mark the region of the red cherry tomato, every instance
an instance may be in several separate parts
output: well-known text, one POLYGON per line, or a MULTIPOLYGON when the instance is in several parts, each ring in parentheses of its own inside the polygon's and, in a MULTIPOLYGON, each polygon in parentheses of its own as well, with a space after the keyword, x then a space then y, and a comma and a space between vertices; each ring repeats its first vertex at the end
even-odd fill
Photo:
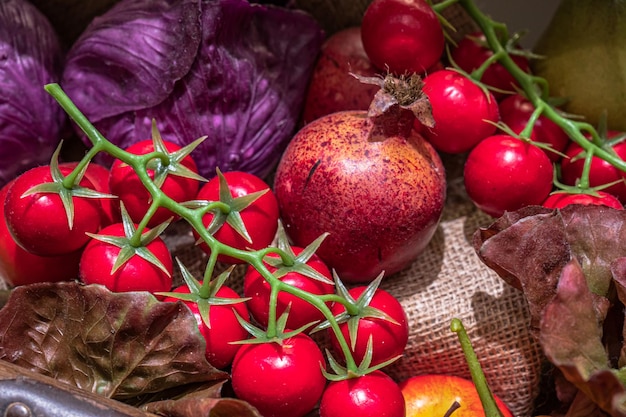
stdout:
POLYGON ((53 256, 39 256, 26 251, 15 242, 8 229, 4 216, 4 204, 8 190, 15 180, 12 180, 0 189, 0 278, 10 286, 16 286, 42 282, 56 282, 76 279, 78 275, 78 267, 82 249, 68 254, 53 256))
MULTIPOLYGON (((603 189, 603 191, 616 196, 622 203, 626 202, 626 188, 625 173, 615 167, 597 156, 593 156, 589 173, 589 186, 596 187, 617 181, 621 181, 609 187, 603 189)), ((582 157, 583 147, 572 141, 565 150, 566 157, 562 158, 561 163, 561 180, 564 184, 571 185, 575 185, 577 181, 582 175, 584 164, 584 157, 582 157)), ((622 141, 612 146, 613 151, 621 158, 626 160, 626 141, 622 141)), ((614 131, 608 133, 609 139, 622 133, 614 131)))
MULTIPOLYGON (((268 190, 250 205, 239 212, 251 240, 250 243, 226 222, 214 233, 214 237, 219 241, 232 247, 243 250, 249 249, 258 250, 266 247, 271 244, 278 228, 279 210, 276 198, 268 184, 255 175, 240 171, 232 171, 223 173, 233 198, 241 197, 259 191, 268 190)), ((220 201, 220 183, 218 177, 214 177, 203 186, 198 193, 196 199, 210 201, 220 201)), ((220 255, 218 259, 222 262, 234 264, 243 262, 233 257, 220 255)), ((211 223, 214 217, 213 213, 207 213, 203 218, 203 224, 208 227, 211 223)), ((208 254, 212 251, 206 243, 201 243, 200 248, 208 254)), ((194 230, 194 235, 197 240, 199 236, 194 230)))
MULTIPOLYGON (((486 42, 485 35, 480 32, 470 34, 462 39, 452 51, 451 56, 455 63, 463 70, 470 73, 481 66, 493 53, 488 47, 480 42, 486 42)), ((506 69, 503 65, 498 62, 493 62, 485 71, 481 80, 485 85, 494 87, 501 90, 514 92, 519 83, 516 80, 506 69)), ((510 58, 524 71, 530 74, 530 65, 527 57, 512 54, 510 58)), ((494 90, 494 96, 499 100, 507 96, 494 90)))
POLYGON ((438 151, 449 153, 462 153, 468 151, 483 139, 493 134, 496 130, 495 124, 499 119, 499 113, 497 101, 491 93, 486 93, 469 78, 455 71, 449 70, 439 70, 425 77, 423 91, 428 97, 431 104, 435 127, 422 129, 423 134, 438 151))
MULTIPOLYGON (((246 302, 252 316, 259 323, 264 326, 268 325, 269 305, 271 287, 265 278, 253 267, 248 267, 244 279, 244 296, 251 298, 246 302)), ((322 321, 325 317, 315 306, 289 293, 281 291, 278 295, 276 315, 280 316, 290 305, 290 310, 286 327, 293 330, 318 320, 322 321)), ((298 272, 289 272, 279 280, 311 293, 319 295, 326 294, 332 294, 335 290, 334 285, 310 278, 298 272)), ((329 269, 315 253, 309 260, 307 264, 332 281, 332 275, 329 269)), ((292 247, 295 254, 301 253, 303 249, 298 247, 292 247)), ((276 268, 265 263, 270 272, 275 272, 276 268)), ((268 255, 274 257, 278 255, 268 255)))
MULTIPOLYGON (((356 345, 352 352, 356 363, 361 363, 366 353, 369 338, 371 337, 373 345, 372 365, 381 363, 403 353, 408 341, 408 319, 402 306, 396 298, 379 287, 368 306, 383 311, 399 324, 378 318, 368 317, 360 318, 358 322, 356 345)), ((338 357, 344 358, 337 338, 333 331, 329 330, 331 347, 338 357)), ((349 326, 347 322, 340 323, 341 332, 350 346, 352 342, 349 331, 349 326)), ((349 290, 350 295, 356 300, 367 287, 359 286, 349 290)), ((336 303, 331 310, 335 316, 345 311, 345 307, 341 303, 336 303)))
POLYGON ((542 206, 549 208, 562 208, 568 205, 574 204, 591 205, 603 205, 614 208, 622 211, 624 208, 622 204, 617 197, 602 191, 596 191, 597 195, 583 194, 556 193, 552 194, 543 202, 542 206))
MULTIPOLYGON (((40 166, 30 170, 19 176, 8 190, 5 203, 5 216, 8 228, 15 240, 21 247, 30 252, 42 256, 54 256, 71 253, 80 249, 88 242, 89 238, 86 233, 96 233, 101 227, 102 208, 99 199, 72 196, 74 210, 73 227, 70 229, 65 209, 59 193, 37 193, 21 198, 31 187, 44 183, 52 182, 52 177, 49 166, 40 166)), ((92 189, 96 189, 93 184, 85 175, 78 185, 92 189)), ((67 175, 73 170, 66 166, 59 166, 62 175, 67 175)))
MULTIPOLYGON (((210 328, 203 322, 197 303, 189 301, 184 301, 196 318, 200 332, 206 341, 206 357, 209 363, 219 369, 224 369, 230 365, 241 345, 232 342, 244 340, 249 337, 247 330, 242 327, 236 318, 235 310, 243 320, 249 321, 249 314, 243 302, 221 305, 217 304, 209 306, 209 318, 210 328)), ((222 285, 215 293, 215 297, 222 298, 238 299, 239 295, 232 289, 222 285)), ((176 288, 173 292, 183 294, 190 294, 188 285, 183 285, 176 288)), ((164 298, 164 302, 177 302, 178 298, 173 296, 164 298)))
POLYGON ((514 211, 529 205, 540 205, 547 198, 553 187, 553 170, 551 162, 545 153, 539 148, 529 143, 507 135, 495 135, 481 141, 469 154, 464 169, 464 182, 469 197, 479 209, 493 217, 499 217, 506 211, 514 211))
POLYGON ((317 344, 307 335, 301 333, 280 343, 270 342, 258 344, 246 344, 241 347, 234 358, 231 370, 232 387, 237 397, 251 404, 265 417, 302 417, 311 411, 320 399, 326 384, 326 380, 321 370, 324 363, 324 358, 317 344))
POLYGON ((362 376, 345 380, 331 382, 325 390, 320 403, 320 417, 341 417, 348 416, 371 417, 405 417, 405 402, 400 388, 394 380, 380 370, 362 376))
MULTIPOLYGON (((112 271, 121 249, 115 245, 92 238, 84 250, 80 262, 79 276, 82 281, 87 284, 100 284, 115 292, 142 291, 148 291, 152 293, 170 291, 172 284, 173 262, 169 251, 162 238, 158 237, 145 246, 163 265, 167 271, 162 270, 156 265, 136 254, 133 256, 113 273, 112 271)), ((98 234, 108 236, 125 237, 124 227, 120 222, 102 229, 98 234)))
POLYGON ((425 0, 374 0, 369 5, 364 14, 361 24, 363 46, 371 62, 380 69, 389 71, 397 75, 416 73, 423 73, 437 63, 441 57, 445 46, 445 40, 443 30, 437 17, 430 5, 425 0))
MULTIPOLYGON (((109 186, 112 194, 116 195, 124 205, 133 221, 139 223, 147 212, 152 200, 150 195, 131 166, 119 160, 115 160, 111 168, 109 186)), ((168 174, 161 188, 164 194, 178 202, 191 201, 196 195, 200 184, 198 180, 177 175, 168 174)), ((139 156, 155 151, 152 139, 138 142, 130 146, 126 151, 139 156)), ((160 206, 148 223, 148 227, 153 227, 165 221, 171 217, 178 218, 169 210, 160 206)), ((197 174, 197 167, 192 157, 188 155, 179 163, 197 174)), ((181 148, 177 145, 164 140, 164 145, 168 152, 175 152, 181 148)), ((155 169, 148 169, 147 172, 151 179, 155 179, 155 169)))
MULTIPOLYGON (((499 105, 501 121, 507 125, 514 133, 519 134, 525 128, 535 109, 532 103, 526 98, 520 94, 515 94, 502 100, 499 105)), ((536 121, 531 132, 530 139, 534 141, 550 144, 554 150, 562 153, 570 142, 568 135, 556 124, 544 115, 540 115, 536 121)), ((544 150, 549 158, 554 162, 558 161, 562 158, 558 153, 548 150, 544 150)))

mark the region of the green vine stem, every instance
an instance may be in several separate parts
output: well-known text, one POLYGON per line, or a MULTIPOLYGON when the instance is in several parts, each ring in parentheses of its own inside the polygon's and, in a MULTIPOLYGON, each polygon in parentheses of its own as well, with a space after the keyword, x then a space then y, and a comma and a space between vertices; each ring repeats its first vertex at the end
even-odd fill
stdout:
POLYGON ((548 102, 549 96, 549 86, 545 79, 528 73, 521 69, 513 60, 510 54, 500 40, 499 34, 508 38, 508 31, 503 23, 495 21, 481 11, 475 4, 473 0, 447 0, 432 6, 437 13, 454 4, 459 4, 477 25, 485 36, 488 45, 499 63, 503 65, 507 70, 517 81, 527 97, 538 111, 535 118, 542 114, 563 129, 569 137, 587 152, 592 153, 622 171, 626 172, 626 162, 613 153, 599 146, 599 136, 594 126, 586 122, 573 120, 565 116, 548 102), (592 140, 586 139, 582 132, 588 132, 592 140))
POLYGON ((141 235, 154 211, 160 207, 164 207, 185 220, 211 249, 211 253, 205 269, 203 284, 200 291, 201 295, 208 296, 209 282, 217 262, 217 255, 221 254, 241 260, 257 270, 270 284, 272 291, 270 306, 270 318, 266 331, 268 339, 276 338, 278 334, 276 312, 277 294, 282 291, 289 293, 306 301, 321 311, 337 338, 346 362, 346 368, 349 374, 355 374, 361 371, 355 361, 349 346, 332 312, 326 303, 330 301, 342 303, 349 312, 352 307, 345 299, 337 295, 319 296, 293 286, 280 280, 270 272, 263 261, 264 257, 270 254, 277 254, 287 264, 292 261, 286 253, 279 248, 271 247, 260 250, 241 250, 221 243, 205 228, 202 219, 207 212, 214 209, 229 209, 220 202, 212 202, 200 208, 190 208, 168 197, 151 179, 146 169, 147 163, 155 158, 160 158, 167 164, 167 156, 157 151, 142 155, 136 155, 121 149, 105 138, 76 106, 57 83, 45 85, 45 90, 53 97, 90 140, 92 146, 75 168, 65 179, 64 185, 71 189, 78 174, 98 153, 103 152, 129 165, 136 173, 153 200, 149 210, 138 226, 133 242, 139 246, 141 235))
POLYGON ((502 414, 497 405, 494 397, 489 387, 482 368, 463 324, 460 319, 456 318, 451 320, 450 329, 457 334, 460 343, 466 359, 470 372, 472 380, 475 385, 484 409, 486 417, 502 417, 502 414))

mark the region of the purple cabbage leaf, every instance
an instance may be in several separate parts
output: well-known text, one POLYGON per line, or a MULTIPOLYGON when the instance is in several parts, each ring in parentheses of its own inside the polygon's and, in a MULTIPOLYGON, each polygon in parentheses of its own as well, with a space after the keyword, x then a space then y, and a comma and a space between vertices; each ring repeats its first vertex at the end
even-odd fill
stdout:
MULTIPOLYGON (((201 174, 208 178, 213 177, 218 166, 222 171, 243 170, 263 177, 271 171, 294 132, 303 102, 306 89, 324 35, 315 20, 304 12, 272 6, 252 4, 244 0, 195 1, 191 0, 123 0, 106 13, 93 21, 69 51, 62 82, 63 89, 101 133, 116 145, 124 148, 151 137, 151 119, 155 119, 164 139, 183 146, 202 136, 208 137, 192 154, 201 174)), ((112 162, 105 158, 100 161, 106 164, 112 162)))
POLYGON ((28 169, 48 162, 59 142, 64 129, 67 125, 67 116, 52 97, 44 89, 45 84, 60 81, 63 63, 63 53, 58 37, 50 23, 44 15, 26 0, 0 0, 0 187, 28 169))

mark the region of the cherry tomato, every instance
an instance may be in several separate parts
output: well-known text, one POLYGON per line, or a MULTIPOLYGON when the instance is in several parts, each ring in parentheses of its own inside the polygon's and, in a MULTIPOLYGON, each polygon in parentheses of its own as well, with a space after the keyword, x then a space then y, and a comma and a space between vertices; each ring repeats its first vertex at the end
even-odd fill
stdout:
POLYGON ((603 205, 621 210, 625 209, 618 198, 608 193, 601 191, 596 191, 597 195, 585 194, 553 193, 543 202, 542 206, 549 208, 562 208, 571 204, 594 205, 603 205))
MULTIPOLYGON (((356 335, 356 343, 352 352, 356 363, 361 363, 366 353, 369 337, 373 342, 372 365, 381 363, 403 353, 408 341, 408 319, 402 306, 396 298, 384 290, 378 288, 368 306, 383 311, 399 324, 381 318, 367 317, 359 317, 356 335)), ((330 342, 332 349, 339 357, 344 358, 337 338, 333 331, 329 329, 330 342)), ((348 322, 339 324, 343 335, 350 346, 353 342, 350 335, 348 322)), ((367 286, 359 286, 350 289, 349 294, 356 300, 364 291, 367 286)), ((345 311, 345 306, 336 302, 331 310, 335 316, 345 311)))
MULTIPOLYGON (((244 340, 250 336, 247 330, 241 326, 236 317, 235 310, 243 320, 249 321, 249 314, 243 302, 222 305, 218 304, 210 305, 209 310, 209 318, 210 328, 203 322, 197 303, 190 301, 184 301, 196 318, 200 332, 206 341, 206 358, 210 364, 219 369, 224 369, 230 365, 241 345, 232 342, 244 340)), ((215 297, 222 298, 238 299, 239 295, 232 289, 226 286, 222 286, 215 292, 215 297)), ((188 285, 183 285, 176 288, 173 292, 183 294, 190 294, 188 285)), ((164 298, 164 302, 177 302, 178 298, 173 296, 164 298)))
POLYGON ((492 94, 484 91, 470 79, 456 71, 448 70, 439 70, 425 77, 423 91, 428 97, 431 104, 435 127, 423 129, 423 134, 438 151, 449 153, 460 153, 467 152, 483 139, 495 133, 499 116, 498 103, 492 94))
MULTIPOLYGON (((213 235, 218 241, 235 248, 243 250, 249 249, 258 250, 266 247, 272 242, 278 227, 279 212, 277 200, 267 183, 255 175, 240 171, 232 171, 223 173, 233 198, 241 197, 259 191, 268 190, 248 206, 238 212, 252 241, 248 241, 232 227, 228 223, 224 223, 213 235)), ((215 177, 202 186, 196 197, 198 200, 215 201, 220 201, 220 184, 219 177, 215 177)), ((224 263, 241 263, 243 262, 233 257, 221 255, 217 258, 224 263)), ((208 213, 202 217, 203 223, 207 228, 211 223, 215 214, 208 213)), ((211 252, 210 247, 205 242, 199 246, 207 255, 211 252)), ((194 235, 197 240, 200 236, 194 230, 194 235)))
MULTIPOLYGON (((621 181, 611 186, 602 190, 617 197, 622 203, 626 202, 626 188, 625 173, 615 167, 597 156, 593 156, 589 173, 589 186, 594 187, 604 185, 616 181, 621 181)), ((578 144, 572 141, 565 150, 566 157, 562 158, 561 163, 561 180, 564 184, 571 185, 575 185, 577 180, 582 176, 585 158, 581 154, 583 148, 578 144)), ((621 158, 626 160, 626 141, 622 141, 612 146, 613 151, 621 158)), ((608 138, 614 137, 622 133, 614 131, 608 133, 608 138)))
MULTIPOLYGON (((165 267, 165 272, 154 264, 136 254, 114 272, 111 271, 122 249, 115 245, 92 238, 85 248, 80 261, 79 272, 80 279, 86 284, 100 284, 115 292, 142 291, 148 291, 152 293, 170 291, 172 284, 173 262, 169 250, 161 238, 157 237, 145 246, 165 267)), ((125 237, 123 223, 116 223, 102 229, 98 234, 104 236, 125 237)), ((150 229, 146 229, 143 233, 147 233, 150 229)))
MULTIPOLYGON (((265 278, 253 267, 249 266, 245 273, 243 286, 244 296, 251 298, 247 301, 247 305, 253 318, 263 326, 267 326, 268 320, 271 287, 265 278)), ((276 314, 280 316, 290 305, 290 310, 286 325, 288 329, 296 330, 302 326, 324 318, 323 314, 311 304, 289 293, 282 291, 278 294, 276 314)), ((334 285, 311 278, 297 272, 289 272, 279 280, 316 295, 331 294, 335 291, 334 285)), ((332 281, 332 275, 329 269, 315 253, 306 264, 311 267, 332 281)), ((291 247, 295 254, 301 253, 303 249, 298 247, 291 247)), ((277 268, 265 263, 271 273, 275 272, 277 268)), ((271 254, 267 256, 278 258, 278 255, 271 254)))
POLYGON ((237 397, 251 404, 265 417, 302 417, 311 411, 320 399, 326 384, 326 380, 321 370, 324 363, 324 358, 317 344, 307 335, 302 333, 278 343, 270 342, 258 344, 244 344, 235 355, 231 370, 232 387, 237 397))
POLYGON ((341 417, 348 416, 371 417, 405 417, 405 401, 399 386, 394 380, 381 371, 377 370, 366 375, 345 380, 330 382, 321 399, 319 413, 320 417, 341 417))
MULTIPOLYGON (((4 207, 7 226, 15 240, 21 247, 30 252, 42 256, 55 256, 78 251, 88 242, 89 238, 86 233, 96 233, 101 227, 102 208, 99 199, 72 196, 74 210, 73 227, 70 229, 65 209, 59 193, 35 193, 22 198, 23 194, 36 185, 52 182, 50 166, 40 166, 30 170, 19 176, 8 190, 4 207)), ((92 189, 96 189, 93 184, 85 175, 78 185, 92 189)), ((72 171, 70 167, 58 166, 62 175, 67 175, 72 171)))
MULTIPOLYGON (((406 417, 437 416, 471 417, 484 416, 485 412, 474 383, 470 380, 452 375, 427 374, 409 378, 399 383, 406 403, 406 417), (450 413, 453 408, 458 406, 454 411, 450 413)), ((514 417, 506 405, 499 397, 494 395, 496 404, 504 417, 514 417)))
MULTIPOLYGON (((109 186, 112 194, 116 195, 126 208, 133 222, 139 223, 147 212, 152 200, 150 195, 131 166, 119 160, 115 160, 110 171, 109 186)), ((191 201, 196 196, 200 184, 197 179, 176 175, 169 173, 160 187, 164 194, 178 202, 191 201)), ((125 150, 135 155, 143 155, 154 151, 154 142, 150 139, 133 144, 125 150)), ((164 207, 159 207, 148 223, 148 227, 154 227, 172 217, 177 218, 172 212, 164 207)), ((197 167, 191 156, 187 155, 178 163, 197 174, 197 167)), ((155 160, 156 167, 147 170, 148 175, 154 180, 155 176, 155 170, 164 170, 168 168, 155 160)), ((182 148, 171 142, 163 141, 166 149, 171 153, 182 148)))
POLYGON ((0 278, 10 286, 16 286, 42 282, 56 282, 76 279, 78 275, 78 267, 82 249, 68 254, 53 256, 38 256, 25 250, 15 242, 8 229, 4 216, 4 204, 9 187, 13 184, 15 178, 0 189, 0 278))
POLYGON ((363 46, 371 62, 380 69, 399 75, 414 73, 423 73, 437 63, 441 57, 445 46, 445 39, 442 27, 436 15, 430 5, 424 0, 375 0, 370 3, 365 12, 361 24, 363 46))
MULTIPOLYGON (((95 190, 107 194, 111 194, 109 184, 110 170, 103 166, 93 162, 90 162, 84 175, 93 183, 95 190)), ((119 199, 115 198, 103 198, 99 200, 102 207, 102 217, 101 228, 111 224, 120 222, 121 220, 119 199)), ((68 162, 60 164, 69 167, 73 169, 77 166, 77 162, 68 162)))
MULTIPOLYGON (((515 94, 502 100, 499 105, 501 121, 507 125, 514 133, 519 134, 525 128, 535 109, 533 105, 527 98, 520 94, 515 94)), ((571 141, 565 131, 555 123, 544 115, 540 115, 534 125, 530 135, 531 140, 550 144, 554 150, 562 153, 571 141)), ((548 150, 544 150, 550 159, 555 162, 561 159, 561 155, 555 152, 548 150)))
POLYGON ((548 196, 552 189, 553 183, 553 170, 551 162, 547 155, 539 148, 532 144, 507 135, 494 135, 483 140, 468 154, 464 169, 464 182, 469 197, 479 209, 493 217, 499 217, 506 211, 514 211, 529 205, 540 205, 548 196))
MULTIPOLYGON (((477 32, 470 34, 458 42, 457 46, 451 51, 451 56, 455 63, 464 71, 470 73, 481 66, 494 53, 483 43, 487 40, 482 32, 477 32)), ((503 65, 498 62, 493 62, 485 71, 481 79, 484 84, 501 90, 514 92, 519 85, 517 81, 506 69, 503 65)), ((520 55, 510 54, 512 60, 525 72, 530 73, 530 67, 528 58, 520 55)), ((496 91, 492 92, 498 101, 504 98, 506 94, 496 91)))

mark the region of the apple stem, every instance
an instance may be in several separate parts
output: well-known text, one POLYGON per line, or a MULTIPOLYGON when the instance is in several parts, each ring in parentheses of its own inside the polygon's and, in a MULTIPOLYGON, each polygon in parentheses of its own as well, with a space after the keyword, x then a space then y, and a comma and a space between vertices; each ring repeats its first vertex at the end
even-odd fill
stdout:
POLYGON ((443 417, 450 417, 455 411, 461 407, 461 406, 459 402, 455 400, 447 411, 444 415, 443 417))
POLYGON ((493 394, 490 389, 480 363, 465 329, 460 319, 453 318, 450 326, 451 330, 457 334, 468 365, 472 379, 476 388, 485 412, 485 417, 504 417, 496 404, 493 394))

